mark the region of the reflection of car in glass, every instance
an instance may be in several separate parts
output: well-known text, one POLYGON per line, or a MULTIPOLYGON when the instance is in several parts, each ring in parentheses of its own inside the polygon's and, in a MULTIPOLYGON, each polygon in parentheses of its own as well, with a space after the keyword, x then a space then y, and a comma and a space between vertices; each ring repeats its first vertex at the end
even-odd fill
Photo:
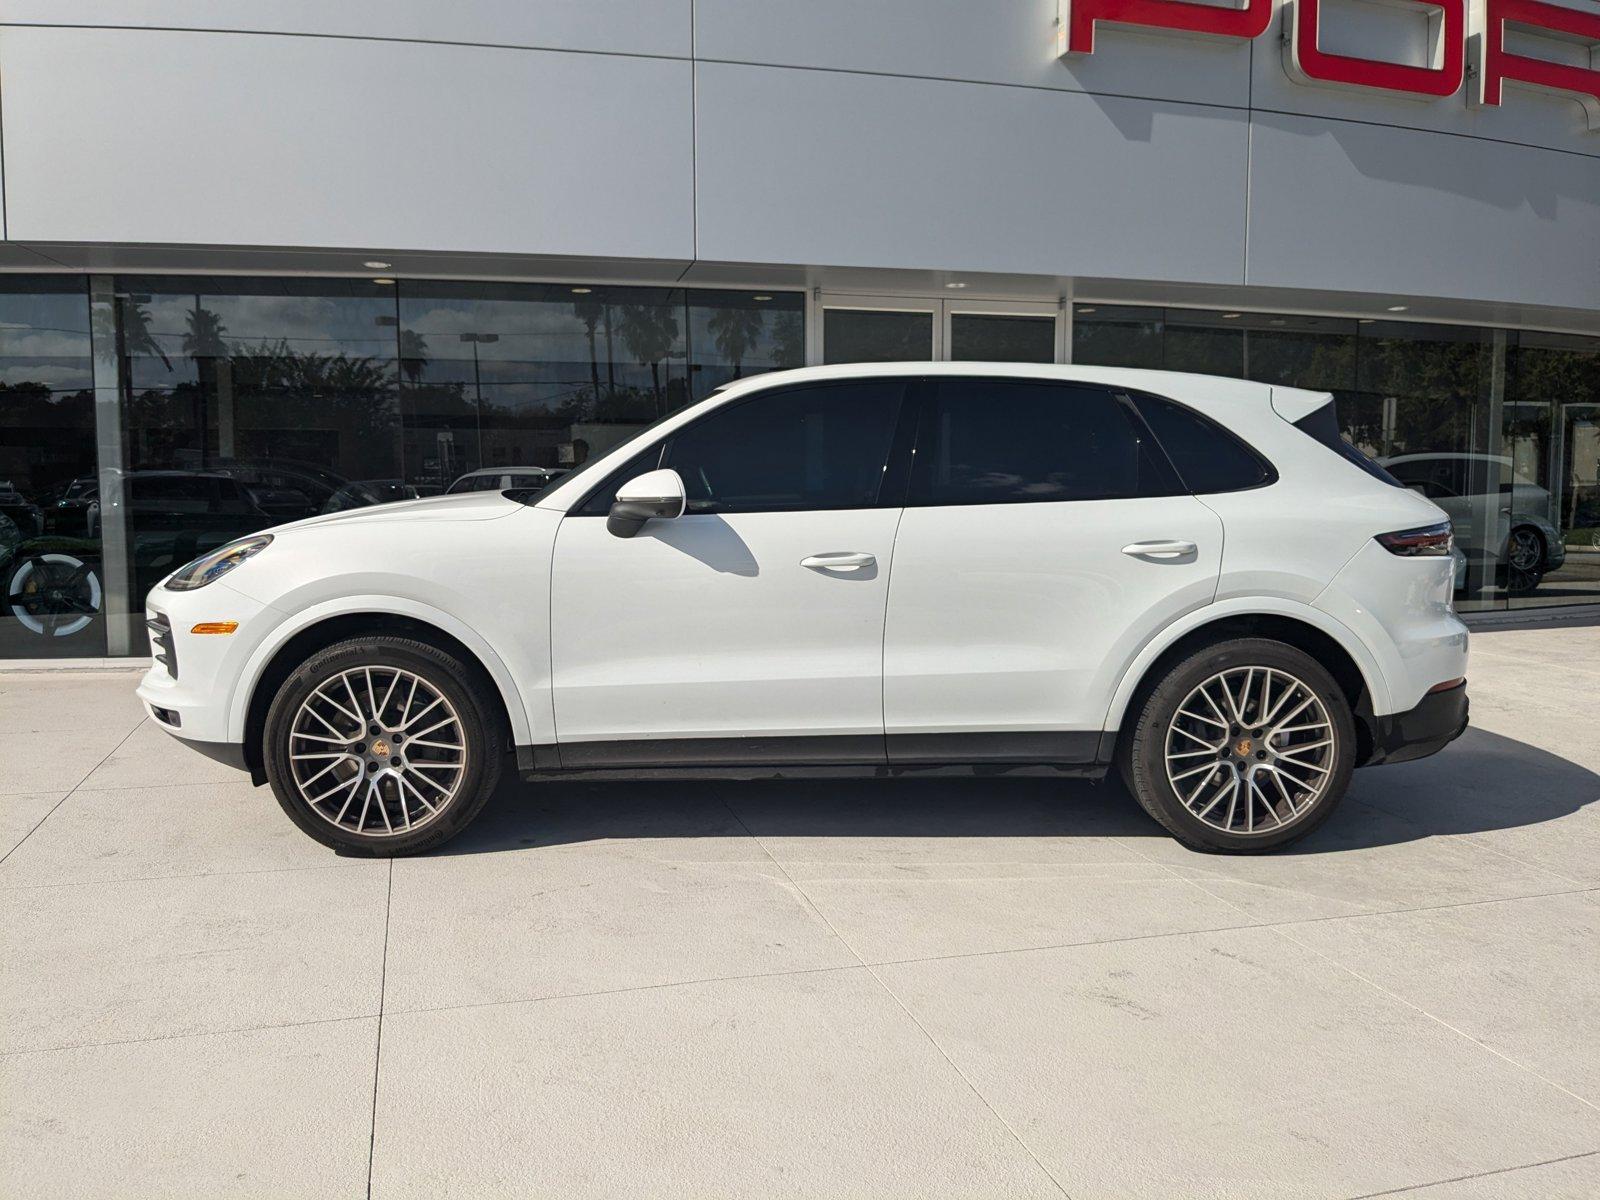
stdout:
POLYGON ((516 489, 542 489, 567 473, 565 469, 512 466, 476 470, 463 475, 451 483, 445 494, 455 494, 474 491, 494 491, 516 489))
POLYGON ((510 751, 530 779, 669 768, 781 774, 815 769, 876 775, 953 767, 1099 776, 1115 765, 1144 809, 1184 843, 1222 852, 1270 850, 1311 832, 1333 811, 1355 766, 1425 757, 1465 728, 1467 632, 1451 611, 1451 531, 1439 507, 1400 486, 1342 439, 1330 395, 1218 378, 1104 368, 923 363, 802 369, 741 381, 663 420, 540 493, 478 491, 309 519, 226 545, 163 581, 146 599, 155 660, 138 694, 166 731, 270 784, 286 813, 306 834, 350 854, 422 852, 460 832, 482 808, 510 751))
POLYGON ((44 519, 41 510, 27 499, 9 480, 0 480, 0 514, 4 514, 25 536, 37 536, 44 531, 44 519))
POLYGON ((417 499, 418 493, 416 488, 402 480, 367 480, 348 482, 331 496, 324 506, 322 512, 328 514, 372 506, 417 499))
POLYGON ((4 571, 24 539, 14 522, 2 512, 0 512, 0 571, 4 571))
POLYGON ((1509 504, 1499 489, 1500 478, 1512 468, 1510 457, 1461 452, 1399 454, 1379 461, 1400 482, 1436 503, 1450 516, 1458 544, 1470 559, 1498 572, 1513 596, 1534 591, 1545 574, 1562 566, 1567 553, 1561 535, 1549 518, 1553 510, 1550 491, 1513 472, 1509 504))
POLYGON ((68 481, 49 501, 47 524, 51 531, 59 534, 93 536, 93 529, 90 523, 90 513, 97 510, 98 480, 92 476, 86 476, 68 481))
MULTIPOLYGON (((141 596, 164 575, 201 554, 273 522, 270 516, 255 503, 248 490, 231 477, 205 472, 149 471, 129 473, 122 478, 136 595, 141 596)), ((81 631, 103 607, 101 546, 98 540, 54 534, 22 542, 8 571, 4 597, 10 613, 24 627, 44 637, 65 637, 81 631)))
POLYGON ((250 460, 226 460, 211 469, 239 480, 249 488, 257 504, 280 523, 320 514, 328 502, 348 481, 343 477, 316 465, 292 460, 254 459, 250 460))

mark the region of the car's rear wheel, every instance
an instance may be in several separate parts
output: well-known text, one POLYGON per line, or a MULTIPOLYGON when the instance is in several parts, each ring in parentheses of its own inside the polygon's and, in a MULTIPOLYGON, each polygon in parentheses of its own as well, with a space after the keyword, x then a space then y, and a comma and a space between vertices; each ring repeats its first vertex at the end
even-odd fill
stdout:
POLYGON ((1119 746, 1119 768, 1130 791, 1151 816, 1184 844, 1205 851, 1248 853, 1280 848, 1309 834, 1329 817, 1348 786, 1356 749, 1354 721, 1348 701, 1332 676, 1309 654, 1279 641, 1249 638, 1213 644, 1186 656, 1157 680, 1119 746))
POLYGON ((378 856, 413 854, 437 847, 456 835, 478 815, 498 781, 505 745, 498 708, 487 683, 468 665, 436 646, 405 638, 382 636, 344 640, 316 653, 291 674, 270 704, 263 733, 263 756, 269 781, 285 813, 308 835, 346 854, 378 856))

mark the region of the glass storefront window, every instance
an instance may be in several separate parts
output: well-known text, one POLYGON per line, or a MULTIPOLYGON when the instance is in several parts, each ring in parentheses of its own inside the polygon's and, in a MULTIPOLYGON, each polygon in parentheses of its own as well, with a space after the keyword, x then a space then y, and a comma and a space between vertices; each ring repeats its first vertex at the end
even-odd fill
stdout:
POLYGON ((566 471, 627 438, 633 430, 688 402, 684 296, 680 290, 569 285, 416 283, 402 284, 400 299, 402 398, 408 478, 423 491, 442 491, 471 469, 523 467, 566 471))
POLYGON ((1076 363, 1160 370, 1163 364, 1163 331, 1162 310, 1142 307, 1117 307, 1101 305, 1080 305, 1075 308, 1072 332, 1072 361, 1076 363))
POLYGON ((1508 351, 1502 437, 1511 519, 1506 552, 1507 568, 1517 583, 1509 596, 1512 608, 1600 601, 1600 348, 1591 340, 1536 333, 1521 333, 1508 351))
MULTIPOLYGON (((750 374, 804 365, 807 305, 801 293, 591 285, 150 276, 115 279, 115 302, 91 306, 84 277, 13 275, 0 279, 0 657, 104 654, 111 643, 144 645, 139 622, 144 593, 160 576, 227 539, 299 517, 475 486, 497 486, 521 467, 549 479, 616 445, 649 422, 750 374), (130 579, 108 579, 100 516, 102 482, 122 493, 130 579), (124 461, 97 462, 97 443, 118 433, 115 423, 96 430, 96 349, 115 350, 115 375, 101 363, 103 398, 116 386, 124 461), (133 610, 108 638, 107 598, 127 591, 133 610)), ((1409 322, 1083 303, 1073 307, 1073 362, 1206 372, 1335 393, 1344 436, 1446 509, 1458 529, 1458 608, 1600 603, 1600 339, 1409 322)), ((830 359, 893 342, 893 359, 932 356, 934 312, 828 309, 823 341, 830 359)), ((952 355, 1045 360, 1052 319, 953 313, 949 327, 952 355)))
POLYGON ((417 494, 401 477, 395 288, 362 280, 120 278, 117 282, 117 335, 122 384, 125 472, 122 478, 135 625, 147 591, 157 580, 191 559, 246 533, 300 518, 417 494))
POLYGON ((696 290, 687 293, 691 392, 695 400, 702 399, 718 387, 734 380, 769 371, 805 366, 805 306, 803 294, 696 290))
POLYGON ((627 439, 640 427, 733 379, 804 363, 804 301, 798 294, 572 285, 415 283, 401 284, 399 322, 401 387, 407 478, 422 491, 446 489, 471 469, 534 467, 546 472, 570 470, 627 439))
POLYGON ((82 277, 6 276, 0 279, 0 659, 104 655, 105 580, 94 516, 97 510, 96 443, 90 315, 86 282, 82 277))

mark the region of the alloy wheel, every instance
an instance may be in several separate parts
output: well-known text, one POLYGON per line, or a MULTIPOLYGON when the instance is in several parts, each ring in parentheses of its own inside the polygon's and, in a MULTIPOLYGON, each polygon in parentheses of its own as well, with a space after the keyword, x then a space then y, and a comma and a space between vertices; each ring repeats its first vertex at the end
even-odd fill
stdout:
POLYGON ((1538 535, 1530 529, 1519 528, 1512 531, 1507 544, 1508 590, 1514 594, 1522 594, 1534 589, 1542 579, 1543 545, 1538 535))
POLYGON ((443 692, 418 673, 390 666, 370 665, 339 671, 320 682, 299 706, 291 726, 289 756, 293 785, 310 809, 344 832, 374 839, 408 834, 434 821, 456 798, 466 772, 468 753, 463 725, 457 711, 443 692))
POLYGON ((1337 746, 1333 725, 1325 704, 1304 681, 1278 668, 1244 665, 1219 672, 1195 687, 1178 707, 1168 726, 1164 749, 1167 778, 1184 808, 1205 824, 1226 834, 1250 836, 1274 833, 1312 812, 1333 779, 1337 746))

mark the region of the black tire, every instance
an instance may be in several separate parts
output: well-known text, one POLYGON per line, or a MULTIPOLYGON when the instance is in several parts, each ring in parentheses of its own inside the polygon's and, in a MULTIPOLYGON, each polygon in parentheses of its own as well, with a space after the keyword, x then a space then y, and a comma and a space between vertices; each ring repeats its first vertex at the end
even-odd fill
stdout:
POLYGON ((1548 556, 1548 548, 1543 534, 1533 526, 1523 525, 1515 527, 1508 536, 1507 561, 1504 569, 1507 592, 1513 596, 1525 596, 1536 590, 1542 581, 1548 556), (1519 565, 1510 560, 1520 554, 1526 561, 1519 565))
MULTIPOLYGON (((507 747, 501 711, 490 681, 474 666, 431 644, 398 636, 371 636, 340 641, 312 655, 285 680, 269 706, 263 733, 263 758, 268 779, 283 810, 305 834, 350 856, 393 857, 422 853, 442 845, 465 829, 480 813, 498 781, 507 747), (465 764, 453 794, 413 829, 390 833, 375 826, 362 833, 336 823, 301 794, 290 757, 294 723, 303 705, 315 690, 347 671, 369 667, 379 672, 405 671, 418 677, 446 701, 459 725, 465 764)), ((406 797, 393 782, 376 792, 381 810, 384 795, 406 797)), ((401 816, 394 800, 386 812, 401 816)))
MULTIPOLYGON (((1327 820, 1347 789, 1357 749, 1354 719, 1343 691, 1325 668, 1309 655, 1293 646, 1265 638, 1242 638, 1207 645, 1176 662, 1144 692, 1143 701, 1118 740, 1118 766, 1125 785, 1146 812, 1184 845, 1200 851, 1249 854, 1276 850, 1309 835, 1327 820), (1254 666, 1271 668, 1292 675, 1306 686, 1322 704, 1333 730, 1326 786, 1305 810, 1265 832, 1230 833, 1202 820, 1184 802, 1168 776, 1166 750, 1169 729, 1181 705, 1203 683, 1224 671, 1254 666)), ((1230 734, 1230 750, 1255 731, 1245 729, 1237 743, 1230 734)))

